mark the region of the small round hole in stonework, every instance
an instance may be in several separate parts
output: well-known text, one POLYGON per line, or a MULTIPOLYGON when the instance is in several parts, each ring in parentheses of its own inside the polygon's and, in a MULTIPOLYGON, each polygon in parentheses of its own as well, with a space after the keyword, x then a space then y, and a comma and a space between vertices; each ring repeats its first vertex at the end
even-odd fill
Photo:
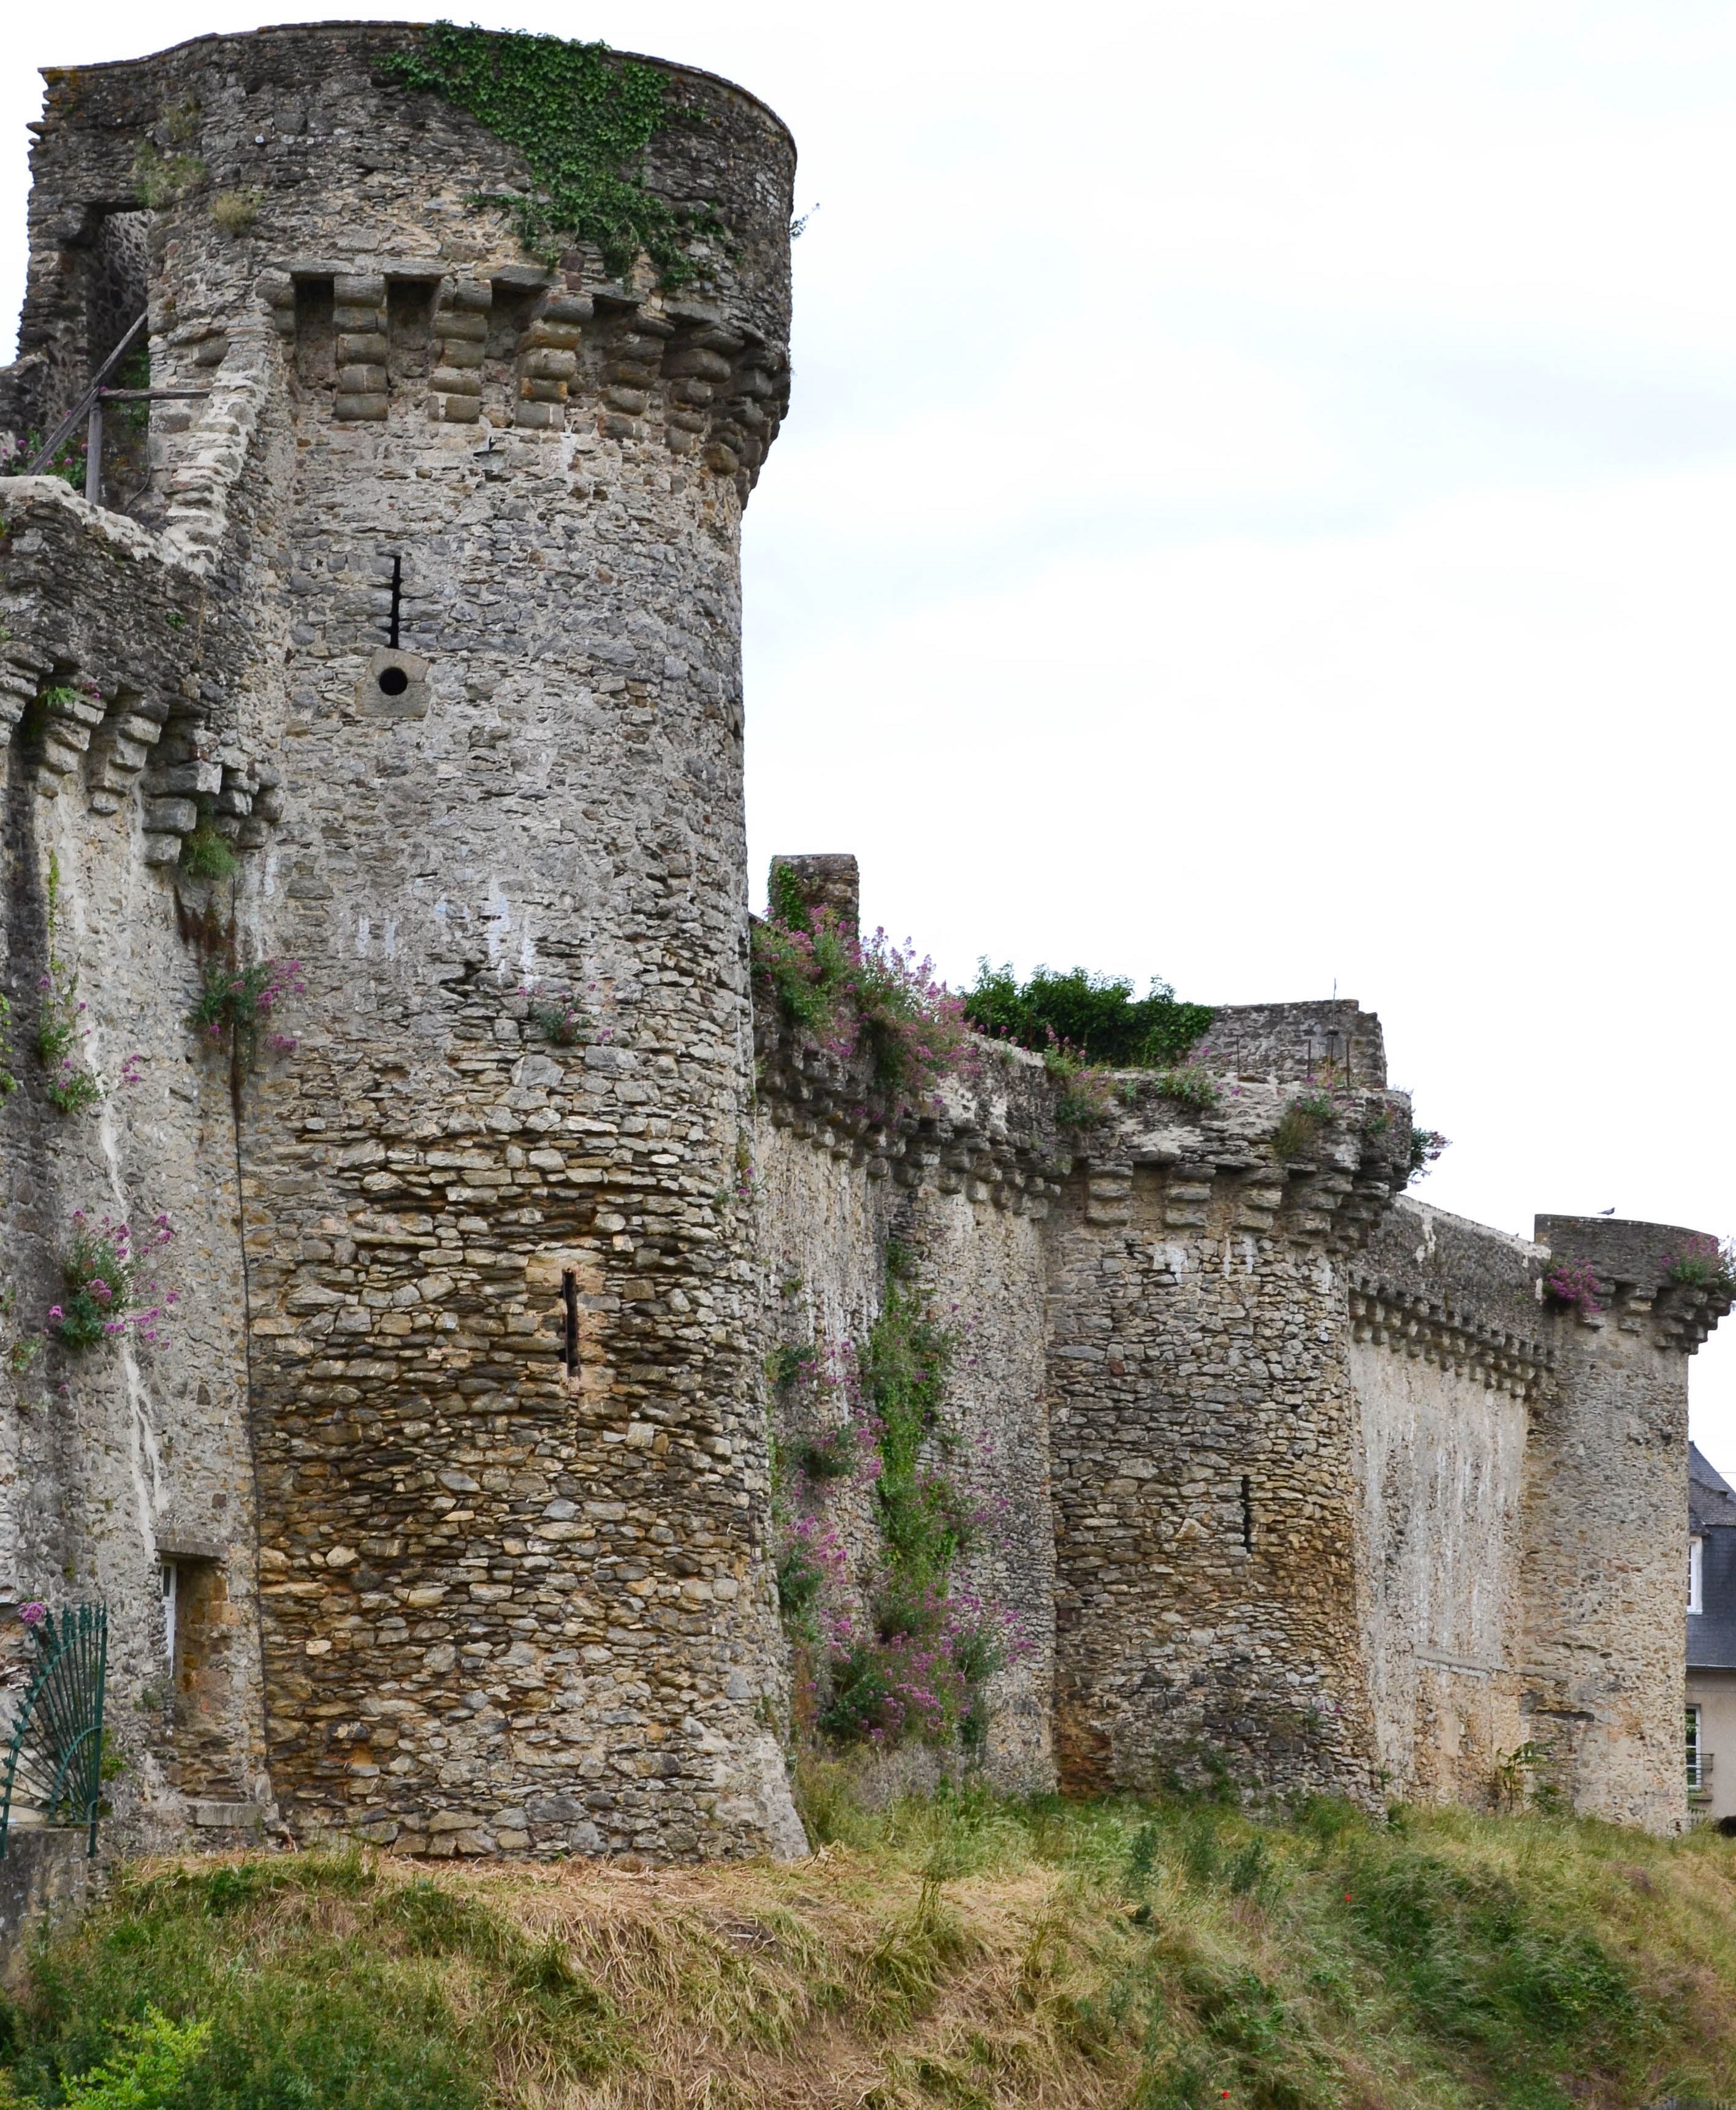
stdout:
POLYGON ((396 697, 405 693, 410 684, 410 677, 401 667, 388 666, 382 670, 378 676, 378 685, 382 692, 389 696, 396 697))

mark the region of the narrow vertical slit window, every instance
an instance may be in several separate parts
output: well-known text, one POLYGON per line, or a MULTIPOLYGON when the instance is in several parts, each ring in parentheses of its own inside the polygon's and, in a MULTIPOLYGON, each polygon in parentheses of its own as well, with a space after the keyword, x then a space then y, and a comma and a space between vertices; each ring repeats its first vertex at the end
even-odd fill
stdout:
POLYGON ((576 1274, 570 1270, 564 1272, 562 1284, 564 1310, 564 1364, 569 1376, 577 1376, 578 1370, 578 1300, 576 1274))
POLYGON ((165 1560, 158 1564, 164 1626, 164 1650, 165 1659, 172 1673, 175 1668, 177 1643, 177 1621, 179 1586, 179 1572, 175 1563, 165 1560))
POLYGON ((1241 1516, 1242 1521, 1242 1541, 1244 1549, 1252 1551, 1253 1545, 1253 1510, 1251 1476, 1243 1475, 1240 1483, 1241 1516))

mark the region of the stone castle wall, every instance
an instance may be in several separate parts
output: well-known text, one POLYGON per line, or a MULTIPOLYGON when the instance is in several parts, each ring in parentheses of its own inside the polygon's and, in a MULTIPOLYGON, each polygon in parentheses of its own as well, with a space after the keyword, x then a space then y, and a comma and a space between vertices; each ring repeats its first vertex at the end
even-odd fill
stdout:
POLYGON ((253 1664, 229 1666, 233 1754, 270 1752, 268 1787, 302 1836, 340 1828, 430 1851, 573 1849, 714 1854, 799 1843, 767 1688, 777 1685, 774 1616, 764 1551, 764 1436, 743 1216, 730 1199, 749 1087, 739 671, 739 519, 788 373, 786 228, 793 156, 786 134, 751 99, 705 75, 671 73, 688 119, 649 177, 680 201, 702 192, 731 230, 686 302, 573 252, 559 272, 529 266, 500 211, 474 208, 516 174, 506 150, 438 99, 397 88, 379 63, 415 34, 395 29, 291 29, 55 76, 36 158, 29 301, 12 400, 44 420, 83 378, 103 222, 134 210, 142 152, 180 152, 206 174, 149 229, 152 383, 215 392, 154 407, 138 523, 93 518, 58 486, 25 482, 8 493, 5 617, 20 702, 11 948, 22 1023, 48 856, 61 847, 70 926, 85 986, 101 985, 89 1053, 111 1079, 135 1035, 145 1084, 82 1123, 49 1114, 25 1063, 7 1121, 45 1139, 42 1178, 16 1184, 34 1272, 24 1287, 39 1308, 72 1205, 94 1192, 169 1208, 189 1282, 173 1338, 152 1355, 149 1442, 118 1356, 50 1352, 52 1466, 26 1460, 29 1574, 87 1572, 53 1551, 93 1533, 107 1547, 95 1578, 117 1608, 118 1718, 143 1806, 163 1800, 156 1777, 165 1731, 123 1710, 161 1664, 157 1561, 193 1524, 228 1602, 246 1616, 253 1664), (201 939, 243 959, 295 958, 292 1057, 263 1064, 230 1102, 221 1065, 201 1066, 184 1021, 201 979, 201 939), (233 888, 193 882, 176 860, 202 799, 242 858, 233 888), (29 700, 71 672, 101 687, 107 716, 67 729, 29 700), (211 187, 248 183, 260 192, 255 224, 225 233, 208 210, 211 187), (528 1021, 521 990, 582 1016, 569 1045, 528 1021), (111 750, 127 757, 131 718, 157 729, 155 747, 115 783, 111 750), (187 1460, 139 1486, 141 1447, 187 1460), (391 650, 387 581, 401 582, 398 650, 391 650))
MULTIPOLYGON (((578 248, 544 269, 482 197, 527 179, 501 141, 381 70, 415 29, 338 25, 204 39, 142 61, 55 74, 35 156, 27 309, 0 408, 15 431, 52 423, 144 302, 155 401, 144 437, 117 442, 106 509, 39 476, 0 492, 0 691, 7 872, 0 962, 20 1086, 0 1105, 11 1350, 53 1303, 75 1210, 171 1220, 166 1338, 0 1363, 0 1587, 111 1607, 119 1843, 351 1833, 412 1853, 719 1854, 801 1848, 786 1763, 792 1671, 775 1603, 773 1454, 853 1412, 848 1385, 779 1386, 782 1352, 812 1348, 836 1373, 875 1321, 895 1242, 959 1346, 936 1446, 984 1524, 957 1580, 1013 1617, 1020 1645, 995 1681, 986 1765, 1005 1784, 1145 1788, 1223 1772, 1246 1786, 1478 1798, 1519 1743, 1579 1806, 1663 1827, 1680 1821, 1679 1559, 1686 1356, 1720 1307, 1665 1282, 1675 1231, 1545 1219, 1532 1247, 1403 1202, 1410 1108, 1386 1087, 1379 1021, 1350 1001, 1221 1009, 1195 1054, 1222 1089, 1203 1112, 1135 1073, 1103 1121, 1067 1128, 1040 1062, 993 1048, 933 1107, 877 1127, 848 1062, 804 1042, 750 989, 738 568, 741 515, 786 401, 791 141, 760 105, 707 75, 666 69, 682 118, 647 155, 657 195, 716 213, 730 238, 694 238, 695 283, 674 293, 578 248), (188 1026, 205 976, 269 959, 298 962, 285 1051, 244 1071, 188 1026), (102 1105, 58 1113, 29 1048, 48 962, 50 870, 102 1105), (1570 1251, 1609 1280, 1607 1313, 1575 1317, 1538 1301, 1548 1252, 1570 1251), (196 877, 185 848, 214 827, 240 861, 233 878, 196 877), (217 224, 216 191, 258 192, 252 225, 217 224), (1326 1082, 1332 1113, 1297 1130, 1296 1103, 1326 1082), (176 1584, 173 1676, 161 1591, 176 1584)), ((874 1553, 873 1489, 855 1480, 826 1494, 859 1587, 874 1553)), ((854 921, 853 860, 795 860, 812 899, 854 921)))

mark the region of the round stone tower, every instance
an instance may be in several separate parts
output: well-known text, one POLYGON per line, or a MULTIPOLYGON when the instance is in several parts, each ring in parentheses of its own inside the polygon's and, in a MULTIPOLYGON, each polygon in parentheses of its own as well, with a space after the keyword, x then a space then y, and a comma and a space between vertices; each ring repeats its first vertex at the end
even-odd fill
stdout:
POLYGON ((430 1854, 519 1850, 706 1854, 801 1849, 781 1757, 776 1609, 764 1546, 766 1457, 752 1356, 742 1125, 750 1096, 738 569, 741 514, 786 402, 791 138, 762 105, 713 76, 539 38, 337 24, 204 38, 142 61, 54 74, 34 159, 31 274, 18 363, 0 381, 13 429, 46 434, 146 311, 143 405, 108 400, 94 505, 41 477, 8 486, 4 559, 16 885, 6 933, 18 1021, 30 1026, 51 858, 88 1012, 83 1056, 107 1094, 99 1111, 63 1116, 28 1061, 6 1119, 34 1152, 25 1293, 49 1294, 70 1211, 93 1191, 177 1223, 182 1315, 154 1347, 48 1352, 81 1432, 44 1447, 11 1528, 20 1592, 50 1558, 99 1586, 116 1621, 116 1677, 147 1695, 125 1814, 227 1823, 250 1798, 303 1837, 340 1829, 430 1854), (203 991, 276 962, 277 999, 256 1023, 229 1003, 202 1044, 187 1023, 203 991), (571 95, 571 140, 521 121, 542 90, 571 95), (148 1679, 165 1660, 175 1695, 158 1714, 148 1679))

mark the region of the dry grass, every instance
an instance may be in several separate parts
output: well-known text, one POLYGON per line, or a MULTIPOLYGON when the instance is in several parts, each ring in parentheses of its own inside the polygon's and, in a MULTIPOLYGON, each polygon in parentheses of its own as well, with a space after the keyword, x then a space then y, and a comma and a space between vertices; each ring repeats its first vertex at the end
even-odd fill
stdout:
POLYGON ((126 1872, 110 1899, 40 1959, 34 1999, 0 2039, 0 2096, 9 2069, 25 2102, 57 2102, 62 2078, 93 2065, 144 2002, 213 2022, 212 2049, 196 2086, 162 2110, 913 2110, 931 2105, 1175 2110, 1229 2103, 1254 2110, 1564 2110, 1570 2103, 1634 2110, 1668 2096, 1736 2093, 1736 1847, 1707 1834, 1672 1843, 1555 1818, 1406 1813, 1389 1826, 1328 1804, 1268 1821, 1201 1805, 1021 1804, 957 1795, 869 1815, 824 1775, 809 1781, 809 1827, 829 1842, 805 1862, 635 1872, 582 1863, 429 1870, 386 1859, 306 1855, 163 1864, 126 1872))
POLYGON ((537 2047, 514 2047, 498 2070, 501 2093, 514 2103, 588 2110, 673 2110, 675 2105, 749 2110, 990 2102, 1057 2110, 1126 2101, 1138 2068, 1137 2048, 1081 2040, 1077 2004, 1101 1980, 1088 1954, 1077 1888, 1062 1871, 1041 1868, 942 1882, 836 1845, 792 1868, 744 1868, 628 1875, 573 1868, 448 1878, 539 1938, 554 1937, 610 2003, 627 2055, 609 2076, 578 2086, 547 2070, 537 2047))

